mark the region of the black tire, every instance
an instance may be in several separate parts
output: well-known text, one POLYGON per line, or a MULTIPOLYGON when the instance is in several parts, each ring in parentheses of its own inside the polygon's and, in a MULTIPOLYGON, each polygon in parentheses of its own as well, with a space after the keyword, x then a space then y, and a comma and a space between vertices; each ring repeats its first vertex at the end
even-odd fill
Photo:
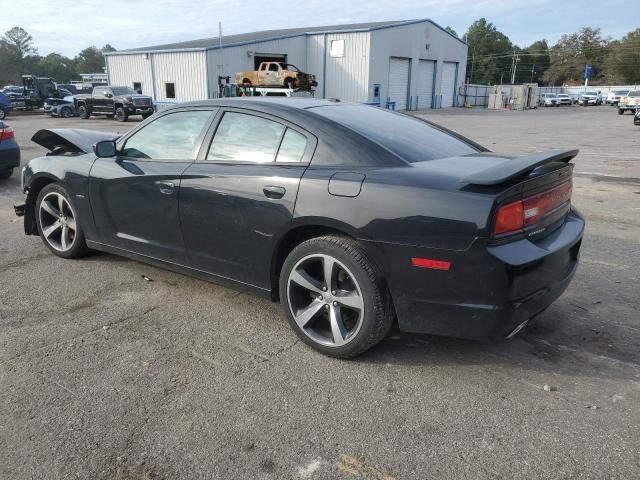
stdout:
POLYGON ((619 115, 623 115, 624 114, 624 110, 620 108, 618 108, 618 113, 619 115))
POLYGON ((294 89, 295 87, 295 80, 292 78, 286 78, 284 83, 284 87, 290 89, 294 89))
POLYGON ((85 120, 90 118, 90 112, 86 106, 87 105, 81 104, 78 108, 78 113, 80 118, 85 120))
POLYGON ((377 344, 386 336, 394 322, 395 316, 392 300, 382 273, 357 241, 347 237, 331 235, 310 239, 297 246, 287 257, 282 267, 279 284, 280 298, 286 316, 292 328, 303 342, 325 355, 341 358, 352 358, 358 356, 377 344), (355 278, 360 291, 364 306, 364 312, 359 329, 346 344, 339 346, 327 346, 310 338, 296 323, 289 298, 289 277, 296 264, 308 257, 319 254, 331 256, 346 267, 355 278))
POLYGON ((0 172, 0 179, 6 179, 10 178, 13 172, 13 168, 11 168, 1 171, 0 172))
POLYGON ((122 107, 117 107, 115 111, 114 117, 117 121, 122 122, 127 122, 128 120, 128 115, 124 108, 122 107))
POLYGON ((87 247, 80 220, 77 214, 78 211, 72 201, 71 196, 63 186, 57 183, 52 183, 47 185, 39 192, 35 205, 35 215, 38 232, 43 242, 48 249, 57 256, 68 259, 84 257, 92 251, 87 247), (45 238, 43 234, 42 217, 40 214, 41 203, 46 196, 52 193, 61 194, 73 210, 76 224, 76 229, 74 238, 70 249, 65 251, 61 251, 53 247, 45 238))
POLYGON ((147 113, 145 114, 141 114, 142 118, 146 120, 148 118, 154 114, 152 113, 147 113))
POLYGON ((60 117, 67 118, 71 117, 72 113, 71 108, 69 107, 62 107, 60 111, 60 117))
POLYGON ((6 118, 7 114, 7 113, 4 108, 0 108, 0 120, 4 120, 6 118))

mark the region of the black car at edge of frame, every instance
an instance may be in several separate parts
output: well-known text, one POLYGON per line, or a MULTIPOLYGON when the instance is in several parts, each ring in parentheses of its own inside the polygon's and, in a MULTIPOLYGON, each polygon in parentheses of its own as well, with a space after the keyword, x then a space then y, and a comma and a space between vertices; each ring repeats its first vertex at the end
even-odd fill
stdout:
POLYGON ((213 100, 183 104, 163 110, 124 135, 69 129, 37 131, 32 140, 50 149, 49 155, 31 160, 21 173, 27 202, 16 206, 16 213, 24 216, 25 234, 41 236, 46 246, 59 257, 74 258, 98 249, 204 279, 249 290, 282 302, 287 319, 298 336, 314 348, 333 357, 355 357, 381 341, 395 320, 403 331, 469 338, 511 337, 560 296, 571 282, 577 267, 585 221, 571 204, 574 150, 556 150, 517 157, 498 155, 442 127, 402 114, 363 105, 308 99, 260 99, 213 100))

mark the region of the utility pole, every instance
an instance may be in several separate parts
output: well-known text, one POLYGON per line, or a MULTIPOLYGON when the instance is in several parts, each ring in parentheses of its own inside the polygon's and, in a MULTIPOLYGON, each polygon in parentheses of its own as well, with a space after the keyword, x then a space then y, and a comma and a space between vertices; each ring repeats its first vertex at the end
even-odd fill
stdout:
POLYGON ((531 75, 531 82, 532 84, 534 80, 535 68, 535 64, 536 63, 532 64, 531 75))
POLYGON ((517 62, 519 62, 519 55, 516 54, 515 49, 514 51, 512 63, 512 70, 511 85, 515 84, 515 79, 517 67, 517 62))

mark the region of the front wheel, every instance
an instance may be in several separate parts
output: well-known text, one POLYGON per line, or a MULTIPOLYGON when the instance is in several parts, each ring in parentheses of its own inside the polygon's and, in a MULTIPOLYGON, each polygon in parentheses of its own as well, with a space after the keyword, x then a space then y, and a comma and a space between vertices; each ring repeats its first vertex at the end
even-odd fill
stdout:
POLYGON ((60 116, 64 118, 68 118, 71 117, 72 113, 70 108, 68 107, 63 107, 60 111, 60 116))
POLYGON ((80 222, 68 191, 63 187, 55 182, 44 187, 39 194, 36 201, 36 221, 39 234, 47 248, 56 255, 63 258, 77 258, 85 255, 89 252, 80 222))
POLYGON ((623 115, 624 114, 624 110, 619 108, 618 109, 618 113, 619 115, 623 115))
POLYGON ((324 236, 305 241, 294 249, 285 260, 280 277, 280 297, 289 323, 300 339, 323 354, 341 358, 351 358, 361 354, 381 341, 390 329, 395 317, 391 298, 382 275, 357 241, 342 236, 324 236))
POLYGON ((115 119, 120 122, 127 122, 128 120, 128 115, 126 111, 125 111, 123 107, 117 107, 115 113, 115 119))
POLYGON ((141 115, 143 119, 146 119, 153 115, 153 113, 146 113, 141 115))
POLYGON ((6 111, 2 108, 0 108, 0 120, 4 120, 5 119, 7 114, 6 111))

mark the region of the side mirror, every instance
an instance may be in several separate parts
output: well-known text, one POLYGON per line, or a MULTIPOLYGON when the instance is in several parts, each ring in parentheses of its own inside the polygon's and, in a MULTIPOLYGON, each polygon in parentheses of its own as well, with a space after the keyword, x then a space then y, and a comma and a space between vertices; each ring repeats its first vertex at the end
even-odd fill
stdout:
POLYGON ((93 147, 94 152, 98 158, 106 158, 115 157, 117 152, 116 151, 116 145, 115 141, 111 140, 105 140, 96 143, 93 147))

